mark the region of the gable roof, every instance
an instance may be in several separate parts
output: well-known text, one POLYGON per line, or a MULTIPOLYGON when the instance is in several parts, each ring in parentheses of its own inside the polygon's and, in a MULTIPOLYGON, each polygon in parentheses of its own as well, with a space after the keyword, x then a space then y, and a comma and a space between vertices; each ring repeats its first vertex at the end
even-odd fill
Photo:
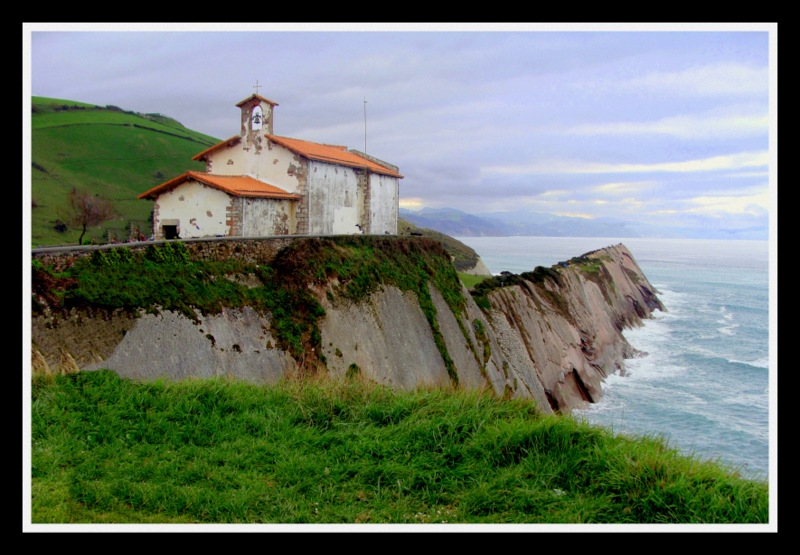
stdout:
MULTIPOLYGON (((349 151, 346 146, 330 145, 273 135, 264 135, 270 140, 306 158, 326 162, 359 168, 366 168, 373 172, 400 178, 404 178, 396 170, 382 165, 372 160, 349 151)), ((191 158, 195 161, 201 161, 213 152, 236 145, 241 141, 241 136, 234 136, 206 149, 191 158)))
POLYGON ((209 174, 201 172, 188 171, 181 175, 139 195, 139 199, 154 199, 159 195, 172 189, 190 180, 195 180, 206 185, 220 190, 234 196, 296 200, 302 198, 275 186, 263 182, 248 176, 226 176, 209 174))
POLYGON ((237 135, 231 137, 212 146, 204 150, 192 157, 192 160, 197 161, 201 161, 209 154, 223 148, 227 148, 233 146, 241 141, 241 137, 237 135))
POLYGON ((252 95, 236 104, 237 107, 239 107, 253 99, 258 99, 264 101, 273 106, 278 106, 278 103, 275 102, 260 95, 256 94, 252 94, 252 95))
POLYGON ((336 163, 352 167, 366 168, 376 173, 402 178, 403 176, 396 171, 367 158, 361 156, 349 151, 343 146, 329 145, 274 135, 267 135, 268 139, 287 148, 296 153, 310 159, 332 163, 336 163))

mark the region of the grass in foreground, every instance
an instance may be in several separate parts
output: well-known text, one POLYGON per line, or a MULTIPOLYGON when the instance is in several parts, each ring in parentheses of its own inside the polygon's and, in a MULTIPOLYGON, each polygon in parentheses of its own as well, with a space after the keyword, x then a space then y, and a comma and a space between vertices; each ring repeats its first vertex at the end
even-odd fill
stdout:
POLYGON ((269 387, 222 380, 140 383, 123 380, 108 370, 32 380, 32 519, 34 523, 767 523, 768 519, 767 483, 746 480, 709 462, 683 457, 653 438, 630 440, 566 417, 539 417, 530 401, 496 399, 476 392, 421 391, 401 393, 359 382, 285 382, 269 387))

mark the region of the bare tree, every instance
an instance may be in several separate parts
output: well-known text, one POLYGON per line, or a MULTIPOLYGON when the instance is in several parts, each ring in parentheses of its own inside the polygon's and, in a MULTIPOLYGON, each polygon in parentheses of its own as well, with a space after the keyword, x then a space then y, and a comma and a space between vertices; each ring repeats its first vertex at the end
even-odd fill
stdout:
POLYGON ((79 238, 78 244, 82 244, 82 240, 88 228, 94 227, 104 222, 114 218, 115 212, 113 204, 108 200, 84 190, 80 191, 74 188, 67 194, 67 203, 65 209, 64 219, 68 221, 70 226, 81 228, 82 232, 79 238))

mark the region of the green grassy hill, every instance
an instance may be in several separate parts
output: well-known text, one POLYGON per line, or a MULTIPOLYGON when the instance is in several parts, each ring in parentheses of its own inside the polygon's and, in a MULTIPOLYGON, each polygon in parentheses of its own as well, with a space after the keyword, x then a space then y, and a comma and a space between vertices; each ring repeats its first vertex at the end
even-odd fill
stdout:
POLYGON ((479 257, 474 249, 455 239, 447 235, 431 229, 418 227, 403 218, 398 218, 398 235, 417 235, 436 240, 442 243, 447 251, 453 259, 453 263, 457 271, 461 272, 473 268, 477 262, 479 257))
POLYGON ((188 129, 175 120, 160 114, 143 114, 124 110, 114 106, 99 106, 73 101, 33 96, 32 101, 31 132, 31 229, 33 246, 76 243, 80 232, 77 228, 60 231, 63 217, 58 211, 65 201, 68 192, 74 188, 83 189, 112 201, 118 213, 118 218, 90 231, 86 238, 104 242, 109 230, 121 239, 126 239, 131 223, 149 234, 152 202, 137 199, 139 194, 188 170, 204 171, 205 165, 191 160, 192 156, 218 142, 215 138, 188 129))

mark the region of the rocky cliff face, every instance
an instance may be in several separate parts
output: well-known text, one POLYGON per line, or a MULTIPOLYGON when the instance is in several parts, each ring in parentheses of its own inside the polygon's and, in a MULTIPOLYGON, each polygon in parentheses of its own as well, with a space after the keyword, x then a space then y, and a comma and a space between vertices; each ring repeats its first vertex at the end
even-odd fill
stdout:
POLYGON ((248 307, 224 310, 211 316, 197 312, 195 320, 171 311, 157 311, 133 317, 123 312, 77 312, 55 324, 45 316, 32 317, 32 355, 34 371, 59 372, 108 368, 130 379, 180 378, 226 376, 271 384, 306 367, 306 356, 322 363, 316 366, 337 380, 356 376, 397 388, 442 387, 486 388, 501 396, 534 398, 543 412, 569 412, 601 398, 603 378, 614 372, 624 372, 624 359, 640 355, 621 334, 625 328, 641 325, 654 309, 665 310, 626 246, 616 245, 573 259, 568 265, 512 277, 481 294, 481 308, 467 289, 461 288, 465 308, 456 314, 433 284, 426 285, 436 314, 432 324, 417 294, 386 284, 358 302, 333 295, 316 285, 317 296, 326 313, 318 323, 321 340, 315 348, 298 356, 281 349, 272 334, 270 316, 248 307))
POLYGON ((602 394, 601 384, 607 376, 615 372, 624 373, 624 359, 644 355, 633 348, 622 334, 623 329, 641 325, 654 309, 665 310, 654 291, 626 247, 618 245, 597 251, 586 256, 588 263, 560 267, 557 279, 546 280, 538 286, 529 280, 489 293, 491 308, 487 314, 487 322, 497 345, 491 366, 487 364, 496 392, 500 385, 518 395, 535 397, 541 407, 546 404, 551 409, 565 412, 599 400, 602 394))

